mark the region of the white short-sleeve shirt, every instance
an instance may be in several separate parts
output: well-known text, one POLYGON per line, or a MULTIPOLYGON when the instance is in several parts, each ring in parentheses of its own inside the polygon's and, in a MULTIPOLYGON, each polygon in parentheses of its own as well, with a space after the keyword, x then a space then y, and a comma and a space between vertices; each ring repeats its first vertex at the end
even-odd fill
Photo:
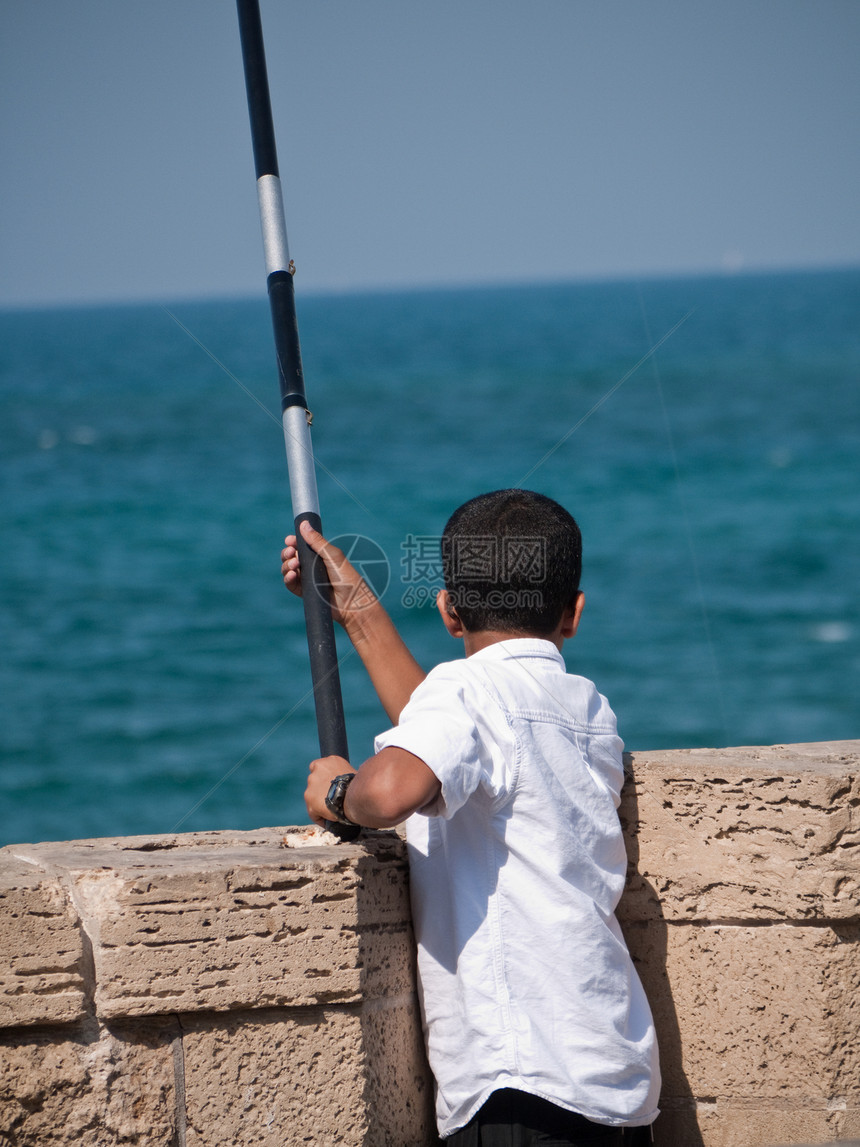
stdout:
POLYGON ((495 1089, 510 1087, 532 1093, 603 1124, 643 1125, 656 1118, 660 1081, 652 1014, 613 913, 625 884, 626 856, 617 810, 623 778, 622 749, 612 709, 588 679, 567 674, 562 656, 550 641, 512 638, 485 648, 466 659, 438 666, 415 691, 397 726, 376 738, 376 751, 396 745, 424 760, 442 784, 439 798, 406 822, 422 1009, 430 1063, 437 1085, 437 1121, 442 1138, 464 1125, 495 1089))

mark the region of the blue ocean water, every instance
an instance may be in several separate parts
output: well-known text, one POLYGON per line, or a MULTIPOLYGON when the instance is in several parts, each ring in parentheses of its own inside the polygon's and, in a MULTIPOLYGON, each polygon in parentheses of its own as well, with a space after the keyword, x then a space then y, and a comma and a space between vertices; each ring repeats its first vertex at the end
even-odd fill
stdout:
MULTIPOLYGON (((453 507, 482 490, 521 484, 558 498, 578 517, 584 533, 586 610, 579 635, 564 651, 570 669, 590 676, 611 700, 629 749, 781 743, 859 737, 860 535, 860 271, 301 298, 298 306, 324 523, 329 536, 361 534, 385 549, 392 570, 385 602, 425 666, 458 653, 431 609, 416 605, 416 582, 432 580, 432 542, 453 507)), ((0 626, 0 842, 304 822, 303 777, 317 747, 301 606, 280 583, 279 550, 291 521, 268 303, 256 300, 0 313, 0 436, 2 459, 0 626)), ((359 664, 341 637, 342 676, 353 760, 363 760, 385 719, 359 664)))

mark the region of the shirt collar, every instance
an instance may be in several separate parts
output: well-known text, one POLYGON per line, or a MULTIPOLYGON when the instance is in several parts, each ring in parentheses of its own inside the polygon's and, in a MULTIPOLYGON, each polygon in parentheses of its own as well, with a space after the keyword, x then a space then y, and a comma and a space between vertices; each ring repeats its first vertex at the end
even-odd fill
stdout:
POLYGON ((564 659, 554 643, 546 639, 534 638, 509 638, 489 645, 471 655, 467 660, 492 661, 501 661, 511 659, 544 659, 555 662, 562 670, 566 672, 564 659))

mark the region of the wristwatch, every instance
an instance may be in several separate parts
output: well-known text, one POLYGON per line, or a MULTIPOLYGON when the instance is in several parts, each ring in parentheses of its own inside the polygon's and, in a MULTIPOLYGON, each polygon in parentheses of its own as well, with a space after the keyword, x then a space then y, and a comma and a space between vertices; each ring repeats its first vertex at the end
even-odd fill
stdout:
POLYGON ((347 788, 357 774, 351 773, 337 776, 332 781, 325 802, 326 807, 337 822, 348 825, 355 825, 356 822, 349 820, 344 813, 344 800, 347 788))

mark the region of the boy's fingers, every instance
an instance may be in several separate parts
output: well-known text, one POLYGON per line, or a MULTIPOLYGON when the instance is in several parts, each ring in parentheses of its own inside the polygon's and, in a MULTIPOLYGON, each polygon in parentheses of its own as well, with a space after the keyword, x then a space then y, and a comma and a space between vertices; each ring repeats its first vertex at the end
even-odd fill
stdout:
POLYGON ((299 530, 302 536, 307 543, 315 552, 319 552, 328 544, 322 534, 313 528, 307 520, 303 520, 299 526, 299 530))
POLYGON ((342 551, 327 541, 322 534, 314 529, 307 520, 303 520, 299 527, 303 538, 314 552, 318 553, 335 566, 341 565, 345 559, 342 551))
POLYGON ((287 545, 281 552, 281 573, 285 585, 294 592, 300 592, 301 580, 297 551, 294 547, 287 545))

